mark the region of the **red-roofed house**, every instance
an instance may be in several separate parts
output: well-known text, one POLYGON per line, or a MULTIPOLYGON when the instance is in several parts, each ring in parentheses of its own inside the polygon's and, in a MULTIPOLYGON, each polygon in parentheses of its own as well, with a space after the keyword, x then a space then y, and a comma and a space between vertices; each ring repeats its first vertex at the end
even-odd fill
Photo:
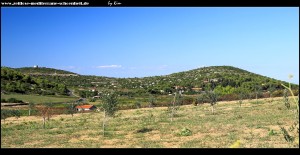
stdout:
POLYGON ((75 107, 77 111, 88 111, 96 109, 96 106, 92 105, 79 105, 75 107))

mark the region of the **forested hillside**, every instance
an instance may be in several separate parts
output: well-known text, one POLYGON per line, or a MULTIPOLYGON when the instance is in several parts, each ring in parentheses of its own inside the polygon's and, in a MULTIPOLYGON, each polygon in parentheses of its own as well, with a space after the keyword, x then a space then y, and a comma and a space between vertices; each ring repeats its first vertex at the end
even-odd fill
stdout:
POLYGON ((29 75, 22 74, 21 72, 16 71, 16 70, 5 67, 1 67, 1 92, 6 93, 12 93, 31 94, 52 95, 68 95, 68 90, 65 84, 56 83, 55 81, 50 81, 46 79, 42 79, 37 77, 33 77, 29 75))
POLYGON ((76 73, 71 72, 63 70, 56 69, 43 67, 23 67, 21 68, 15 68, 15 70, 20 72, 24 74, 45 74, 49 75, 62 74, 67 74, 72 75, 70 74, 77 75, 76 73))
MULTIPOLYGON (((257 92, 272 93, 276 96, 282 95, 284 87, 280 84, 288 85, 288 83, 283 81, 278 80, 264 76, 249 72, 245 70, 230 66, 210 66, 182 72, 174 73, 169 75, 138 78, 118 78, 98 76, 87 76, 65 71, 48 68, 38 68, 28 67, 13 69, 5 68, 1 68, 1 89, 8 92, 47 94, 62 94, 66 95, 68 91, 66 87, 71 88, 77 94, 82 97, 89 97, 97 95, 102 92, 108 90, 113 90, 122 96, 148 96, 149 94, 156 95, 169 95, 173 94, 177 91, 179 91, 183 94, 188 95, 200 94, 209 89, 215 90, 221 96, 233 94, 238 94, 242 92, 248 94, 257 92), (19 72, 18 71, 25 73, 25 75, 19 72)), ((297 95, 299 86, 292 83, 292 87, 297 95)))

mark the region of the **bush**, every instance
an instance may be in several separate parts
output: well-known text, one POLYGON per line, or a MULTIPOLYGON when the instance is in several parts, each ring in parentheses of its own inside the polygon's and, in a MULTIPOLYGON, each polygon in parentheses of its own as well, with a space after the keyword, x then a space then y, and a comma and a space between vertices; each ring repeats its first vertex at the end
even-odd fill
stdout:
POLYGON ((6 101, 9 103, 23 103, 23 101, 21 100, 19 100, 15 98, 10 98, 6 101))
POLYGON ((141 108, 141 103, 138 101, 135 102, 135 106, 138 110, 138 108, 141 108))
POLYGON ((13 110, 1 109, 1 119, 5 119, 4 120, 9 117, 15 116, 16 117, 20 117, 21 115, 20 111, 16 110, 13 110))
POLYGON ((183 100, 183 104, 186 104, 184 105, 188 104, 192 104, 194 101, 194 99, 190 97, 184 97, 183 100))
POLYGON ((183 136, 188 136, 192 135, 192 131, 186 128, 185 128, 181 130, 180 135, 183 136))
POLYGON ((295 96, 298 96, 299 92, 299 90, 297 89, 293 89, 295 90, 292 90, 295 96))
POLYGON ((282 97, 283 95, 283 90, 277 90, 273 92, 272 96, 275 97, 282 97))
POLYGON ((209 102, 209 101, 205 96, 205 94, 200 94, 197 98, 196 100, 197 104, 197 105, 202 104, 209 102))
POLYGON ((271 136, 278 134, 272 129, 270 130, 269 131, 268 135, 271 136))
POLYGON ((224 95, 220 97, 219 96, 219 101, 227 101, 238 100, 239 98, 237 94, 227 94, 225 95, 224 95))
POLYGON ((90 100, 89 98, 89 102, 95 102, 97 100, 95 98, 91 98, 90 100))
POLYGON ((8 102, 4 99, 1 99, 1 103, 6 103, 8 102))

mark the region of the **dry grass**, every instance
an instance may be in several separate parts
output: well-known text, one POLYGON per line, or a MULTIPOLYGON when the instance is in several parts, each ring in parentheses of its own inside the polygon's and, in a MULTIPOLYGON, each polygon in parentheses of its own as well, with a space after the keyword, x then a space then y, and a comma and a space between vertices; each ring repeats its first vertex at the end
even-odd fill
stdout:
POLYGON ((254 101, 245 101, 240 108, 237 101, 225 102, 219 102, 216 107, 216 114, 212 115, 208 104, 197 106, 189 105, 181 106, 172 123, 165 107, 135 109, 118 111, 115 118, 110 118, 107 123, 107 133, 105 137, 102 136, 102 112, 92 113, 75 114, 73 118, 69 115, 59 115, 53 116, 45 129, 42 128, 42 118, 34 116, 25 116, 17 119, 13 117, 5 119, 5 123, 1 120, 1 147, 4 148, 102 148, 227 148, 237 140, 241 141, 240 147, 253 148, 280 148, 293 147, 285 141, 277 124, 284 126, 288 126, 293 120, 294 115, 291 110, 287 110, 282 102, 282 98, 273 98, 274 102, 270 103, 267 99, 261 99, 261 104, 253 104, 254 101), (178 133, 184 128, 189 128, 192 132, 192 136, 182 136, 178 133), (268 134, 271 129, 275 131, 275 135, 268 134))

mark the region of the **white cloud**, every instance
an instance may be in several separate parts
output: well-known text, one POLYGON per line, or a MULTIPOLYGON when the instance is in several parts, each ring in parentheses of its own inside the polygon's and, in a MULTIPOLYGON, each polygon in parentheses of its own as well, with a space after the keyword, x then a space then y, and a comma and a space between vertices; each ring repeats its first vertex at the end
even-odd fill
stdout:
POLYGON ((105 65, 101 66, 97 66, 96 68, 121 68, 123 66, 119 65, 105 65))

